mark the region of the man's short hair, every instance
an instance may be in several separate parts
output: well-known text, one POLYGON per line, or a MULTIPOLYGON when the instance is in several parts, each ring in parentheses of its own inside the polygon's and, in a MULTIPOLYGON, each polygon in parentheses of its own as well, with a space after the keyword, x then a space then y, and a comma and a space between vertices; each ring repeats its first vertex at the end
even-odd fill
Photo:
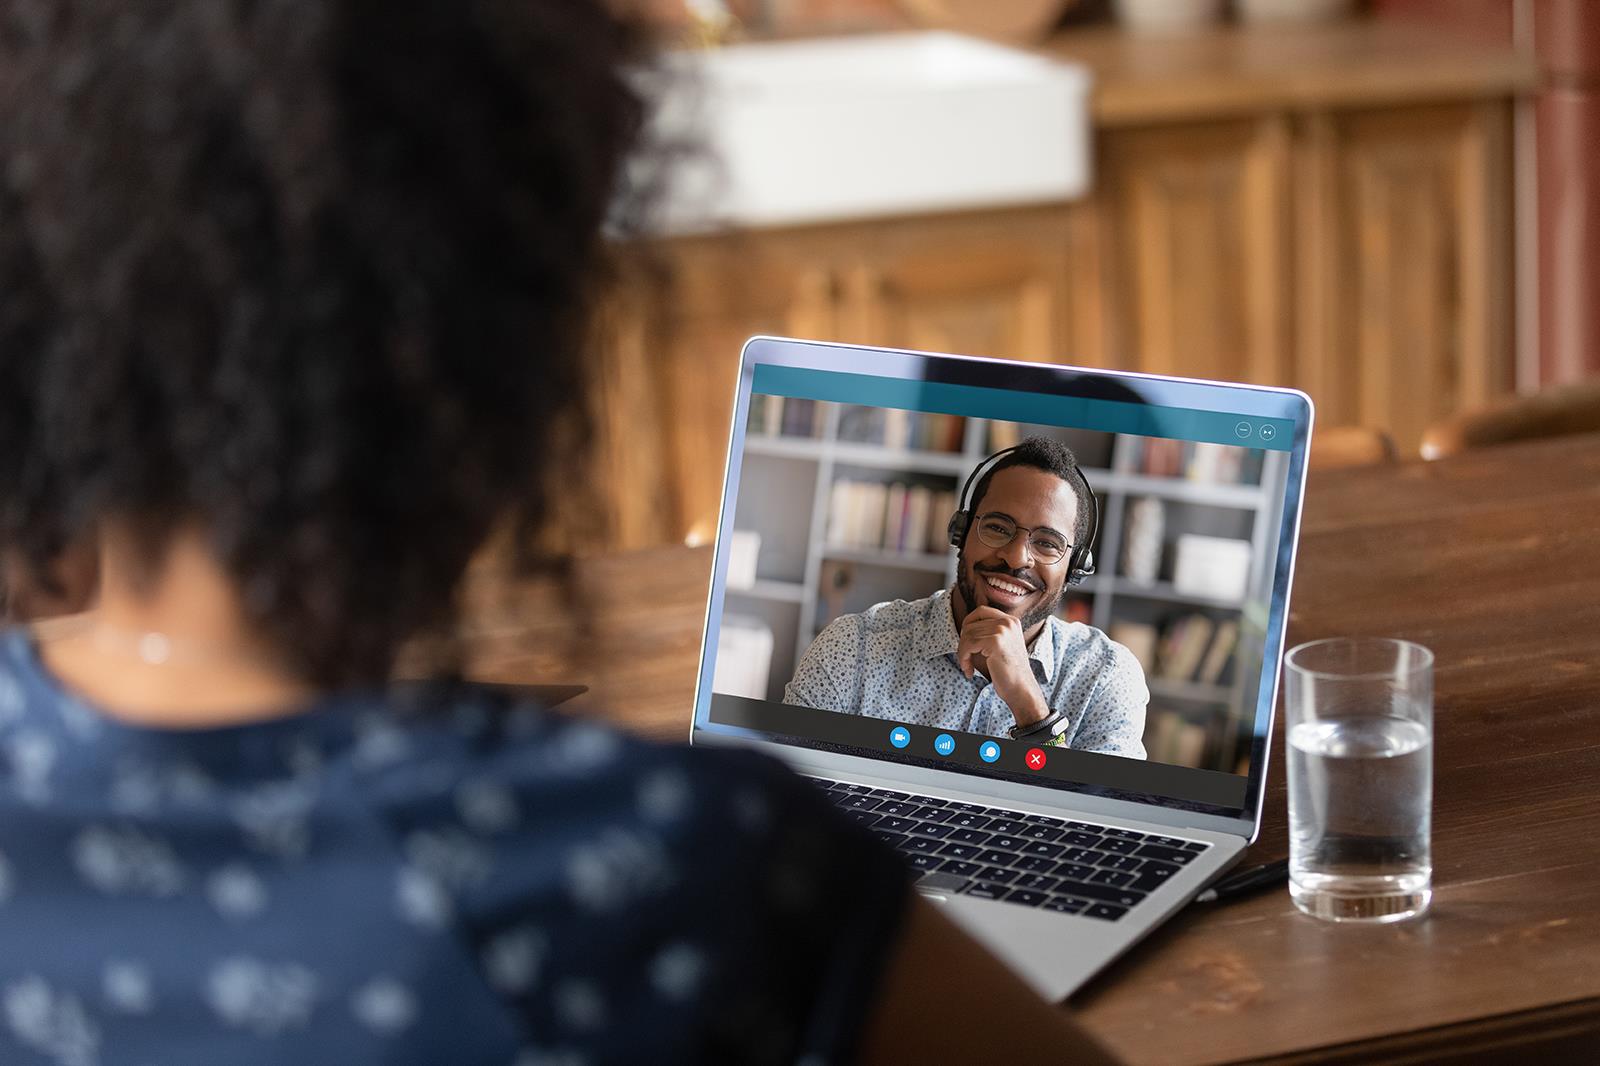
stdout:
POLYGON ((1074 524, 1070 534, 1074 548, 1086 545, 1094 530, 1090 527, 1095 504, 1089 497, 1091 491, 1072 451, 1062 443, 1047 437, 1034 435, 1024 439, 1014 450, 1010 451, 986 470, 975 486, 968 507, 973 516, 983 513, 981 505, 994 475, 1001 470, 1014 467, 1029 467, 1053 474, 1072 486, 1077 504, 1074 524))

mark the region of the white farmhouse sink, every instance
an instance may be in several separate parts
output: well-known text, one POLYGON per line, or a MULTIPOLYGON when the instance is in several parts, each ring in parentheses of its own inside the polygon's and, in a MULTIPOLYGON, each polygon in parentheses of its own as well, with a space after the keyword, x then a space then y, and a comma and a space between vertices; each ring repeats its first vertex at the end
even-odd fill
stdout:
POLYGON ((678 171, 661 211, 666 232, 695 232, 726 226, 768 226, 1069 199, 1084 194, 1089 184, 1088 73, 1081 68, 948 32, 925 32, 793 42, 737 45, 708 51, 672 53, 656 123, 659 136, 697 141, 707 152, 678 171))

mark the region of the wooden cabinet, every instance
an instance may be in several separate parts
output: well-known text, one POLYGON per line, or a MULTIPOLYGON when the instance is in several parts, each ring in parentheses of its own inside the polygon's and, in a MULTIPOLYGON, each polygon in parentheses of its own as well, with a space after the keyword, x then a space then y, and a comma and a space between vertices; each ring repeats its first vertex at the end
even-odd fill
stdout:
POLYGON ((1354 23, 1338 28, 1143 38, 1117 34, 1067 34, 1053 51, 1093 67, 1097 80, 1094 191, 1084 202, 691 238, 665 242, 652 283, 633 287, 613 307, 614 329, 594 364, 610 547, 707 540, 715 529, 740 347, 751 334, 767 333, 1300 387, 1314 397, 1320 424, 1384 428, 1409 455, 1429 422, 1508 389, 1512 382, 1511 99, 1535 83, 1530 65, 1389 27, 1354 23))

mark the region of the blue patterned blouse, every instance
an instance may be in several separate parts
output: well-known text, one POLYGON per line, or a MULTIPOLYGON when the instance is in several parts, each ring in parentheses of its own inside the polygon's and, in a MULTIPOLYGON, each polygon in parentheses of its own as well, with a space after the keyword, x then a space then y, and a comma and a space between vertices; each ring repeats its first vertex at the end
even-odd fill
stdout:
POLYGON ((499 705, 482 693, 331 698, 300 717, 198 732, 133 728, 103 716, 56 685, 21 632, 0 635, 0 1063, 17 1066, 411 1064, 535 1066, 681 1062, 830 1063, 850 1060, 908 892, 898 859, 777 763, 749 752, 657 746, 536 708, 499 705))

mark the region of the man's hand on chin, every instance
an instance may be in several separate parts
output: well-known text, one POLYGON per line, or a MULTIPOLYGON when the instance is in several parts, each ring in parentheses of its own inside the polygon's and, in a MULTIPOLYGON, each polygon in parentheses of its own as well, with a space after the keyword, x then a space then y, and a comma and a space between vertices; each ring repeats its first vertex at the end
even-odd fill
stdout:
POLYGON ((965 676, 972 677, 975 670, 981 670, 995 687, 996 692, 1011 710, 1019 726, 1043 720, 1049 712, 1032 670, 1021 624, 1018 619, 994 607, 980 606, 970 611, 962 622, 957 651, 957 663, 965 676))

